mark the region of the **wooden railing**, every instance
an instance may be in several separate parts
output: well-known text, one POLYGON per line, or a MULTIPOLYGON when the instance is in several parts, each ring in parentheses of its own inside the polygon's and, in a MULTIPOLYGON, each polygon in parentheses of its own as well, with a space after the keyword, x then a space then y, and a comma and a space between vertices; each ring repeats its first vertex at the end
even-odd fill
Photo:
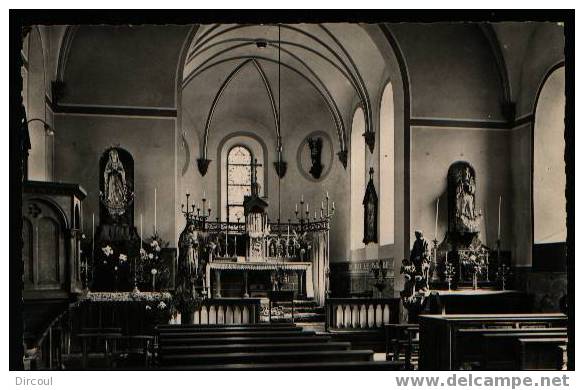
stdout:
POLYGON ((330 298, 325 301, 326 319, 325 326, 326 330, 345 329, 357 330, 360 329, 376 329, 381 328, 386 324, 395 323, 399 322, 399 298, 330 298))
POLYGON ((71 346, 72 322, 74 314, 78 307, 78 302, 72 304, 65 310, 58 315, 46 328, 32 346, 25 354, 24 360, 25 362, 25 369, 30 370, 60 370, 63 366, 63 354, 70 354, 71 346))
POLYGON ((260 299, 246 298, 214 298, 203 301, 199 309, 194 313, 193 324, 253 324, 259 322, 260 312, 260 299))

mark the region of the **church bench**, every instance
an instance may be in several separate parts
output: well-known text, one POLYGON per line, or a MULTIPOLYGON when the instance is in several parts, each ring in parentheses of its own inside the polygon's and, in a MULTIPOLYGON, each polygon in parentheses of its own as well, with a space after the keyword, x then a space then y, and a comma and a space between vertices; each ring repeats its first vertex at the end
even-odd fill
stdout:
POLYGON ((559 332, 514 333, 492 334, 486 334, 481 336, 482 340, 482 350, 483 350, 480 368, 484 370, 512 370, 517 369, 517 360, 518 362, 516 342, 520 339, 533 339, 554 338, 567 339, 567 332, 559 332))
POLYGON ((517 361, 515 367, 520 370, 562 370, 564 367, 564 349, 567 345, 567 338, 560 337, 558 338, 539 338, 535 339, 521 338, 517 340, 517 361))
POLYGON ((123 336, 120 332, 94 332, 90 333, 80 333, 75 336, 80 339, 82 343, 82 368, 87 368, 88 364, 88 342, 96 340, 103 341, 104 345, 104 355, 107 365, 111 367, 111 354, 115 349, 115 341, 123 336))
POLYGON ((159 355, 168 354, 176 355, 181 354, 198 354, 196 353, 208 354, 238 352, 271 352, 302 351, 346 350, 351 349, 351 344, 347 342, 329 342, 329 340, 322 340, 324 341, 301 343, 277 343, 255 344, 231 344, 227 345, 223 344, 217 345, 190 345, 162 346, 159 350, 159 355))
POLYGON ((402 363, 390 361, 353 361, 351 362, 308 362, 286 363, 245 364, 228 364, 206 365, 184 365, 178 366, 160 367, 161 370, 198 370, 205 371, 224 370, 228 371, 235 370, 258 370, 262 371, 277 370, 319 370, 324 371, 328 370, 341 371, 361 370, 374 371, 392 371, 403 370, 404 368, 402 363))
POLYGON ((243 363, 247 364, 258 363, 289 363, 312 362, 320 362, 325 361, 329 362, 350 361, 369 361, 373 360, 373 351, 369 350, 340 350, 327 351, 315 351, 257 352, 214 354, 187 354, 169 355, 163 354, 159 356, 158 361, 161 366, 192 365, 227 364, 232 364, 243 363))
POLYGON ((395 361, 399 360, 403 350, 404 359, 407 368, 411 366, 411 358, 414 350, 418 348, 418 344, 419 324, 385 324, 385 348, 386 358, 395 361))
POLYGON ((159 347, 170 345, 202 345, 247 344, 287 343, 306 343, 322 341, 329 341, 333 338, 328 335, 317 335, 307 336, 300 334, 293 336, 251 337, 236 337, 214 338, 191 338, 163 339, 159 340, 159 347))
POLYGON ((477 364, 481 359, 483 353, 482 346, 482 336, 489 334, 505 334, 509 333, 524 334, 529 334, 546 332, 567 332, 567 328, 563 327, 559 327, 557 328, 481 328, 459 329, 456 332, 457 343, 458 347, 456 351, 457 355, 455 358, 459 365, 466 364, 477 364))
POLYGON ((507 328, 554 328, 567 326, 567 316, 561 313, 554 313, 542 314, 529 313, 525 314, 507 314, 447 315, 419 315, 420 336, 419 370, 450 370, 457 369, 460 365, 457 359, 460 344, 457 331, 461 329, 476 328, 496 328, 500 327, 507 328))

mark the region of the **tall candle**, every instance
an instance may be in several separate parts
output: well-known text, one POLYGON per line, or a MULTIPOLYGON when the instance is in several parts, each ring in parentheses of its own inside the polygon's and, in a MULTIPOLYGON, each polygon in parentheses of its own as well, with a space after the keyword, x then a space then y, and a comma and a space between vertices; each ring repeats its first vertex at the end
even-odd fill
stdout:
POLYGON ((154 233, 156 236, 157 230, 157 189, 155 186, 154 193, 154 233))
POLYGON ((144 215, 140 214, 140 238, 141 246, 140 244, 141 250, 143 247, 143 216, 144 215))
POLYGON ((436 201, 436 205, 435 222, 435 238, 437 241, 437 228, 438 224, 439 208, 439 196, 436 201))
POLYGON ((497 239, 500 240, 501 236, 501 207, 502 197, 500 196, 499 195, 498 213, 498 230, 497 239))
POLYGON ((298 205, 296 202, 295 207, 295 212, 298 212, 298 205))
MULTIPOLYGON (((92 213, 92 252, 91 257, 92 265, 91 276, 92 280, 93 280, 95 260, 95 215, 96 214, 92 213)), ((86 283, 87 283, 88 278, 87 271, 87 259, 85 265, 86 279, 86 283)), ((89 284, 86 284, 87 289, 88 287, 89 289, 89 284)))

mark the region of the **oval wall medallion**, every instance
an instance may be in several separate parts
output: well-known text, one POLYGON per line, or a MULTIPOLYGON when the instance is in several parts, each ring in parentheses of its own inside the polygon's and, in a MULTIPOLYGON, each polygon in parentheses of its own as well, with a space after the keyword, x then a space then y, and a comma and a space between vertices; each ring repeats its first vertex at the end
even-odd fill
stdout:
POLYGON ((332 145, 332 141, 329 135, 323 131, 315 131, 306 136, 299 146, 297 154, 297 160, 298 168, 301 173, 306 179, 317 182, 326 178, 329 173, 333 163, 333 159, 334 155, 332 145))

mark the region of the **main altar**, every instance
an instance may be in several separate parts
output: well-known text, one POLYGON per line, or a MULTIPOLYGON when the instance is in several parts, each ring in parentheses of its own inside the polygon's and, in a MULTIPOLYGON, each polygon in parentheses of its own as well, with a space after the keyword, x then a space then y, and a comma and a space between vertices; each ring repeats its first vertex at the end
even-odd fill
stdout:
POLYGON ((296 297, 315 301, 319 306, 323 306, 329 290, 329 234, 331 219, 334 213, 334 202, 329 202, 328 193, 322 200, 320 210, 311 213, 302 196, 299 209, 296 204, 295 221, 288 219, 286 223, 279 219, 272 221, 268 218, 268 200, 259 195, 259 186, 256 179, 256 161, 252 165, 251 194, 244 197, 244 219, 238 221, 211 219, 212 211, 209 201, 204 196, 200 203, 191 201, 190 194, 186 193, 186 203, 181 206, 186 222, 185 227, 179 238, 179 253, 176 292, 179 301, 183 301, 185 307, 188 300, 211 298, 256 298, 267 297, 270 291, 281 290, 295 291, 296 297))

